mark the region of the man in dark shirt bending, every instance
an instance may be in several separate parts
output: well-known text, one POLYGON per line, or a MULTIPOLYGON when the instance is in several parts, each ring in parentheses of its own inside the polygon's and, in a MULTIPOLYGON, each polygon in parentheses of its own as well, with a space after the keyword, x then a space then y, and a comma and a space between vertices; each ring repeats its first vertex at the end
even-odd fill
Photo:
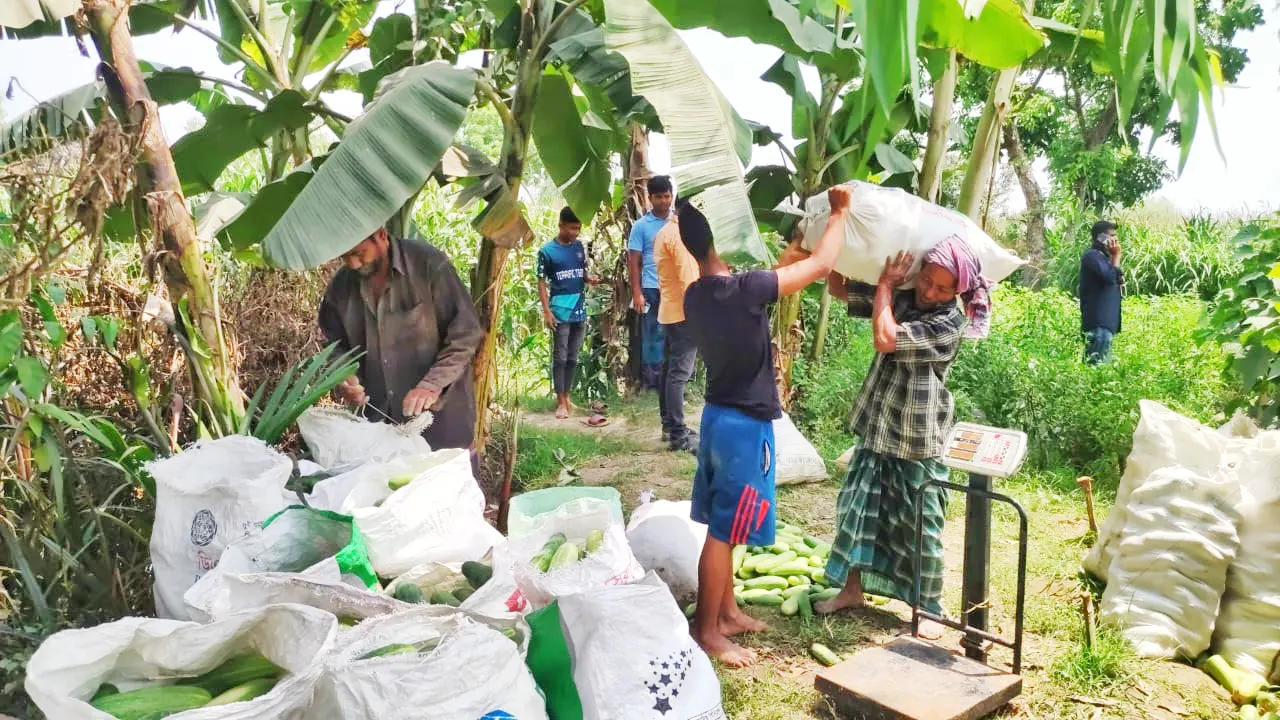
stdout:
POLYGON ((734 274, 713 248, 710 224, 699 210, 684 200, 677 209, 680 239, 699 264, 700 276, 685 293, 685 323, 707 367, 708 377, 698 450, 698 466, 692 493, 692 519, 709 527, 699 564, 699 582, 694 637, 706 652, 730 666, 743 667, 755 661, 754 653, 729 639, 735 634, 763 631, 768 626, 738 610, 732 591, 732 546, 773 544, 775 527, 775 457, 772 421, 782 415, 774 379, 768 307, 780 297, 795 293, 827 274, 834 265, 843 237, 843 226, 851 192, 849 186, 837 186, 829 191, 831 218, 814 254, 777 270, 734 274))
POLYGON ((1113 338, 1121 331, 1121 301, 1124 284, 1124 275, 1120 268, 1121 247, 1116 234, 1116 225, 1108 221, 1098 221, 1091 230, 1092 244, 1082 257, 1079 286, 1079 294, 1082 322, 1082 330, 1086 344, 1085 357, 1088 363, 1096 365, 1109 359, 1113 338))
POLYGON ((341 258, 345 266, 334 275, 320 305, 319 323, 327 343, 337 342, 343 351, 358 347, 365 351, 357 375, 337 387, 335 394, 348 405, 366 408, 367 419, 402 422, 427 410, 434 412, 433 424, 422 434, 432 449, 472 447, 475 418, 472 360, 485 334, 470 297, 446 255, 423 241, 395 238, 381 227, 341 258))

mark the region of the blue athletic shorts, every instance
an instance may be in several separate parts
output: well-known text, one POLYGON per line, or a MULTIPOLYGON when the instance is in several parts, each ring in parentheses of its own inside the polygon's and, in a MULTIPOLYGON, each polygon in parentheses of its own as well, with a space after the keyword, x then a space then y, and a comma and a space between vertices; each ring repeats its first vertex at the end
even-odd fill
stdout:
POLYGON ((708 526, 710 537, 731 544, 769 545, 775 541, 775 442, 772 422, 752 417, 732 408, 707 403, 702 414, 697 471, 693 485, 691 519, 708 526))

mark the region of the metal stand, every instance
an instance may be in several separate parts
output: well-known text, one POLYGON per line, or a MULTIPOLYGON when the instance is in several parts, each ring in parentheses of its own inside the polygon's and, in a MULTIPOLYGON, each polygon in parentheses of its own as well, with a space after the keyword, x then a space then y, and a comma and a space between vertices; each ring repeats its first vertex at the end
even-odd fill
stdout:
POLYGON ((985 663, 988 645, 992 643, 1013 649, 1012 673, 1020 675, 1025 607, 1025 586, 1028 539, 1028 519, 1025 511, 1013 498, 991 491, 991 477, 971 473, 969 486, 936 479, 926 483, 917 498, 916 537, 916 555, 919 559, 923 551, 923 511, 925 494, 933 487, 955 490, 967 494, 964 567, 962 595, 963 601, 962 623, 924 610, 920 607, 921 585, 921 563, 917 560, 914 573, 912 607, 912 635, 918 636, 920 619, 924 618, 966 633, 961 643, 969 658, 985 663), (1010 641, 988 632, 989 569, 991 529, 991 500, 1010 504, 1019 516, 1019 542, 1014 639, 1010 641))

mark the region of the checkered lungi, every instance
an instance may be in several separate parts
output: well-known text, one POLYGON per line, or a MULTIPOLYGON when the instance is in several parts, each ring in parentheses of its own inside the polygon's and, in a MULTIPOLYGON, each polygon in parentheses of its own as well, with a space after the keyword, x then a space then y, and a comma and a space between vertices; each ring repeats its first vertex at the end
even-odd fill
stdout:
MULTIPOLYGON (((911 602, 913 595, 913 578, 916 543, 915 537, 916 505, 921 487, 930 480, 946 480, 948 469, 935 459, 914 461, 895 458, 865 450, 858 450, 837 500, 838 528, 826 569, 827 580, 834 585, 844 585, 850 570, 860 571, 864 592, 911 602)), ((943 532, 947 494, 942 488, 932 487, 924 494, 921 608, 940 615, 944 568, 943 532)))

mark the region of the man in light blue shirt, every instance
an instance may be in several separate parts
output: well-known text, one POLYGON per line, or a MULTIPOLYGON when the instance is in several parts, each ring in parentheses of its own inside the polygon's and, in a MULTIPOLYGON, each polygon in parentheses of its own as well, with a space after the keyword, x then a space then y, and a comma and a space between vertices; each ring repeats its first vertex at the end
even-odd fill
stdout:
POLYGON ((664 348, 661 327, 658 321, 658 311, 660 300, 658 271, 654 253, 656 235, 669 221, 674 190, 668 176, 654 176, 646 183, 651 210, 634 223, 627 244, 634 312, 641 315, 641 381, 644 388, 657 388, 662 371, 664 348))

